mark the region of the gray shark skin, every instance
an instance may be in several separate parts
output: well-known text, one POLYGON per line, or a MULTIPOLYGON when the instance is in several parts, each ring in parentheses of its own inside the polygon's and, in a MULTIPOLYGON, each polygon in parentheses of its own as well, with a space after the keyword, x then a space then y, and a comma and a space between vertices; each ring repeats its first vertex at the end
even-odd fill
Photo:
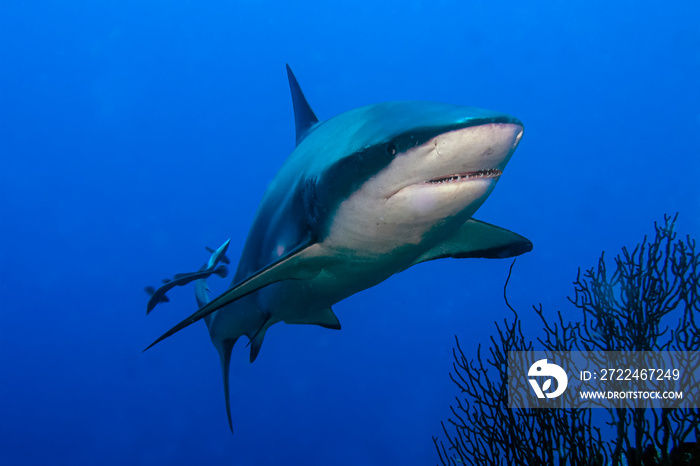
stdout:
POLYGON ((149 347, 203 318, 221 358, 228 423, 232 430, 229 393, 229 365, 232 348, 241 335, 249 338, 251 363, 257 356, 267 329, 276 323, 311 324, 338 330, 341 325, 330 306, 418 263, 441 258, 505 258, 520 255, 533 249, 530 240, 507 230, 471 218, 491 193, 524 133, 522 123, 512 116, 482 109, 429 102, 409 101, 386 102, 358 108, 320 122, 309 106, 291 70, 287 67, 296 121, 297 145, 266 191, 249 232, 231 287, 213 300, 201 300, 200 309, 152 343, 149 347))

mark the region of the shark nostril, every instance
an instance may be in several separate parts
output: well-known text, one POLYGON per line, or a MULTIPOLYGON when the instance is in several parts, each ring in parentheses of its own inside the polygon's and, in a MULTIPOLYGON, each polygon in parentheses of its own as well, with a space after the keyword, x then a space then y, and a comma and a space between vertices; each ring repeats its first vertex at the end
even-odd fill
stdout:
POLYGON ((523 130, 521 129, 519 133, 517 135, 514 142, 513 147, 514 148, 518 145, 521 139, 523 134, 523 130))

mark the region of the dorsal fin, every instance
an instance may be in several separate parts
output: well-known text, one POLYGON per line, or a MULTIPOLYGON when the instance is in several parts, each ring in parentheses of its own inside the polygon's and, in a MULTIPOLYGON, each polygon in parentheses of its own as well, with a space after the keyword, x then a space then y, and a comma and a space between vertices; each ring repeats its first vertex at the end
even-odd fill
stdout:
POLYGON ((315 114, 309 105, 299 85, 297 80, 288 64, 286 66, 289 83, 292 99, 295 119, 296 137, 296 145, 299 145, 308 133, 311 128, 319 121, 315 114))

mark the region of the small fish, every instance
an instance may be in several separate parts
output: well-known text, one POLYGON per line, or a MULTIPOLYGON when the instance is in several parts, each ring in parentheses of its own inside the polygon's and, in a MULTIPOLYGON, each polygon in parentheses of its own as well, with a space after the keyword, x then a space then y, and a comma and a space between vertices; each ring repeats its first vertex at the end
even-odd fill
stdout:
MULTIPOLYGON (((211 257, 205 267, 210 269, 216 266, 219 262, 223 262, 225 264, 231 264, 225 253, 230 243, 230 238, 216 250, 206 247, 206 250, 211 253, 211 257)), ((199 307, 202 307, 209 302, 207 283, 206 279, 200 279, 195 282, 195 296, 199 307)))
POLYGON ((176 286, 183 286, 193 281, 207 278, 213 274, 215 274, 222 278, 226 278, 228 274, 228 269, 224 264, 213 269, 205 268, 193 273, 184 273, 176 274, 172 280, 167 279, 163 280, 164 284, 156 290, 150 286, 145 288, 146 293, 151 296, 147 304, 147 315, 155 308, 158 303, 170 301, 165 294, 170 290, 176 286))
POLYGON ((230 242, 229 238, 221 247, 216 250, 206 247, 205 248, 208 252, 212 254, 212 255, 207 266, 211 267, 213 262, 214 265, 220 261, 224 264, 229 265, 230 261, 225 254, 226 249, 227 249, 230 242))

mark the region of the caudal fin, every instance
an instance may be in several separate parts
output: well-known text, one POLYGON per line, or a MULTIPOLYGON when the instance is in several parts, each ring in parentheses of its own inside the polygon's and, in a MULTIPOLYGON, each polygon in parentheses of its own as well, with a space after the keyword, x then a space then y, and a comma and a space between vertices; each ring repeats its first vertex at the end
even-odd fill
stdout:
POLYGON ((221 265, 214 270, 214 274, 215 274, 221 278, 226 278, 228 274, 228 269, 225 265, 221 265))
MULTIPOLYGON (((222 263, 226 264, 230 264, 230 260, 229 259, 225 254, 225 252, 222 252, 218 258, 222 263)), ((211 254, 213 254, 217 252, 217 251, 209 247, 205 247, 206 250, 211 254)), ((227 246, 228 240, 225 244, 227 248, 227 246)))
POLYGON ((152 286, 148 286, 144 288, 146 293, 150 296, 150 298, 147 304, 147 313, 148 315, 155 307, 158 303, 166 302, 170 302, 168 298, 164 293, 159 293, 160 288, 156 291, 152 286))
POLYGON ((229 376, 230 362, 232 349, 238 339, 227 339, 222 342, 222 346, 219 350, 223 377, 223 383, 227 416, 228 421, 231 432, 233 433, 231 412, 230 405, 229 376))

